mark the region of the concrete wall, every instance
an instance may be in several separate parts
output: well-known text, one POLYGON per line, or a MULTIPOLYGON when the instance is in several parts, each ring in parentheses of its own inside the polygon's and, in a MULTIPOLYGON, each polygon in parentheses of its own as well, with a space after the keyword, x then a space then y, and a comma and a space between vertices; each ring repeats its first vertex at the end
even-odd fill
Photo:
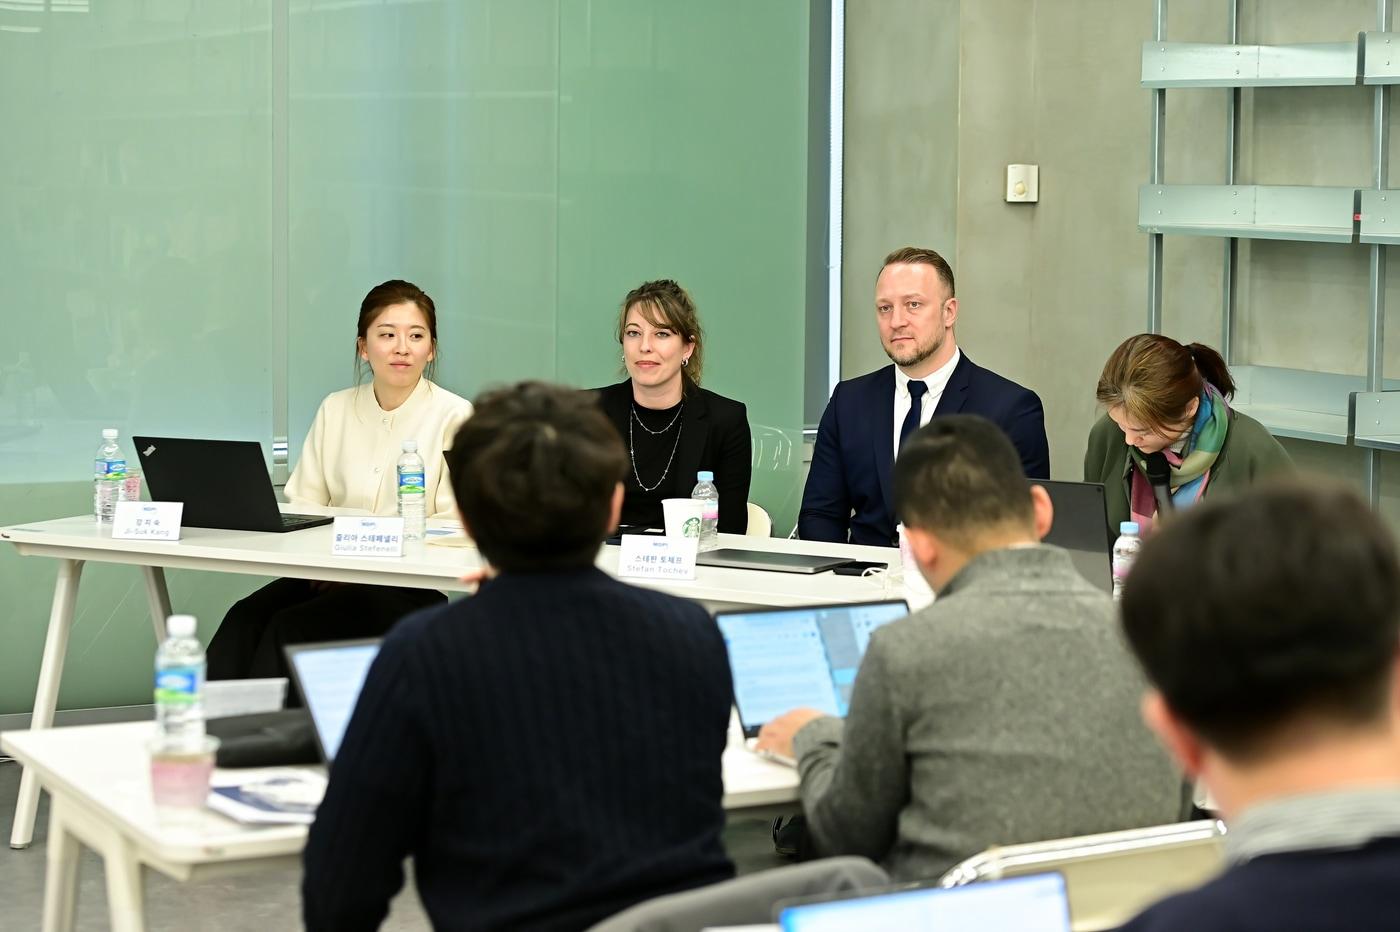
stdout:
MULTIPOLYGON (((975 359, 1037 390, 1045 402, 1054 476, 1080 478, 1085 435, 1097 413, 1092 391, 1103 361, 1123 338, 1146 329, 1148 237, 1136 231, 1136 190, 1148 177, 1150 92, 1140 87, 1140 45, 1152 35, 1153 4, 1148 0, 973 0, 956 4, 902 4, 895 17, 880 3, 848 8, 847 79, 869 89, 906 78, 914 67, 879 38, 896 25, 905 36, 931 35, 957 22, 958 75, 952 80, 942 64, 928 69, 927 81, 955 82, 921 92, 928 109, 922 145, 943 168, 949 144, 956 148, 956 204, 953 235, 960 302, 959 344, 975 359), (1038 163, 1042 197, 1037 205, 1010 205, 1001 200, 1005 164, 1038 163)), ((1234 362, 1364 373, 1368 247, 1243 241, 1234 362)), ((1369 185, 1372 90, 1344 87, 1244 91, 1242 103, 1240 183, 1369 185)), ((908 126, 883 127, 874 117, 877 99, 848 91, 844 252, 848 262, 877 255, 895 241, 930 236, 911 217, 903 230, 888 222, 918 204, 946 203, 945 179, 933 172, 904 175, 889 146, 866 136, 853 145, 853 127, 898 135, 908 126)), ((1169 236, 1165 244, 1164 331, 1179 339, 1221 344, 1223 241, 1169 236)), ((1168 91, 1166 181, 1174 183, 1220 183, 1225 179, 1225 90, 1168 91)), ((1241 4, 1242 42, 1341 41, 1376 26, 1372 0, 1245 0, 1241 4)), ((883 364, 868 311, 869 276, 847 264, 845 372, 851 375, 883 364)), ((1225 0, 1171 0, 1168 38, 1186 41, 1226 41, 1225 0)), ((1362 455, 1355 449, 1288 442, 1299 464, 1360 480, 1362 455)), ((1400 374, 1400 339, 1391 340, 1387 371, 1400 374)), ((1389 304, 1400 304, 1400 268, 1390 275, 1389 304)), ((1395 512, 1397 483, 1385 483, 1387 512, 1395 512)), ((900 148, 918 144, 901 135, 900 148)), ((1382 467, 1397 471, 1388 454, 1382 467)))
POLYGON ((958 169, 958 0, 864 0, 846 5, 845 155, 843 245, 843 277, 842 378, 858 375, 889 363, 878 340, 874 318, 874 281, 884 256, 899 246, 914 244, 935 248, 951 259, 956 253, 956 212, 958 169))

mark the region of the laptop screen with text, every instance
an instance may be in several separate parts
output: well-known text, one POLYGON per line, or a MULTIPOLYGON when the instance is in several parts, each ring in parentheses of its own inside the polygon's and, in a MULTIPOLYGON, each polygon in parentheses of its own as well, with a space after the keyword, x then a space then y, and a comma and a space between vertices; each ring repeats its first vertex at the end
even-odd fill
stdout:
POLYGON ((888 601, 775 609, 761 609, 717 613, 716 619, 726 643, 732 674, 736 705, 745 735, 752 738, 765 722, 797 707, 811 707, 836 716, 846 716, 855 675, 874 629, 909 614, 904 600, 888 601))
POLYGON ((374 640, 289 646, 286 650, 295 679, 311 718, 323 755, 327 762, 333 761, 343 738, 369 669, 379 650, 380 641, 374 640))

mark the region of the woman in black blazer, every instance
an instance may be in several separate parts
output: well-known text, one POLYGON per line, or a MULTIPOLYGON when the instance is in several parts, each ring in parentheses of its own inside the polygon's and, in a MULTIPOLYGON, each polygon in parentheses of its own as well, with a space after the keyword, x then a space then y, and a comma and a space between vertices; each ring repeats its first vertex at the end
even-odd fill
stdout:
POLYGON ((744 404, 700 388, 703 336, 693 302, 687 292, 673 280, 644 282, 625 297, 619 313, 617 334, 628 380, 597 390, 602 408, 618 430, 629 453, 630 464, 621 519, 624 525, 663 527, 662 499, 689 497, 700 471, 712 471, 719 496, 719 532, 743 534, 747 527, 747 504, 751 473, 751 437, 744 404))

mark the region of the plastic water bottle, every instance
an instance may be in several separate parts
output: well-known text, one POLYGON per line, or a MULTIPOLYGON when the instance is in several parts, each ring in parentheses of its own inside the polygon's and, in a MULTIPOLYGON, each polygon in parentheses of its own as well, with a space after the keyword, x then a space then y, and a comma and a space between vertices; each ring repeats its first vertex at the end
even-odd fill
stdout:
POLYGON ((205 734, 203 691, 206 674, 206 654, 195 635, 196 619, 190 615, 171 615, 167 621, 167 638, 158 648, 155 661, 154 696, 158 737, 166 750, 193 749, 199 747, 205 734))
POLYGON ((107 428, 102 431, 102 442, 96 454, 94 466, 94 516, 99 523, 112 523, 116 505, 126 478, 127 464, 117 442, 118 432, 116 428, 107 428))
POLYGON ((425 463, 417 451, 417 443, 413 440, 405 440, 402 444, 402 454, 397 462, 398 496, 398 513, 404 520, 404 543, 423 541, 425 533, 425 463))
POLYGON ((1112 549, 1112 577, 1113 581, 1112 596, 1115 601, 1121 600, 1124 583, 1142 546, 1138 522, 1125 521, 1120 523, 1120 535, 1115 542, 1112 549))
POLYGON ((701 471, 697 473, 698 481, 691 492, 691 499, 701 503, 701 531, 698 546, 698 551, 706 551, 715 549, 719 546, 718 535, 719 494, 713 482, 713 471, 701 471))

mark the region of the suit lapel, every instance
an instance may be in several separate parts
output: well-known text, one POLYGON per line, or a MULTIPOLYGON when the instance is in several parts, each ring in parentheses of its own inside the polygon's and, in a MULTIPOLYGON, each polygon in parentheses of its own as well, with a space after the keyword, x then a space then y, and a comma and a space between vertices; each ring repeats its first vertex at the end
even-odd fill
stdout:
POLYGON ((867 406, 868 416, 873 419, 873 452, 875 468, 884 505, 890 515, 894 514, 892 486, 894 431, 893 423, 894 399, 896 384, 894 365, 882 370, 880 377, 874 382, 875 390, 867 406))
POLYGON ((681 481, 681 487, 688 490, 696 481, 696 474, 700 469, 708 432, 708 403, 702 390, 694 388, 686 390, 684 410, 682 416, 682 432, 673 469, 681 481))
POLYGON ((961 353, 958 363, 954 369, 935 409, 934 416, 959 413, 964 406, 972 372, 975 366, 965 353, 961 353))

